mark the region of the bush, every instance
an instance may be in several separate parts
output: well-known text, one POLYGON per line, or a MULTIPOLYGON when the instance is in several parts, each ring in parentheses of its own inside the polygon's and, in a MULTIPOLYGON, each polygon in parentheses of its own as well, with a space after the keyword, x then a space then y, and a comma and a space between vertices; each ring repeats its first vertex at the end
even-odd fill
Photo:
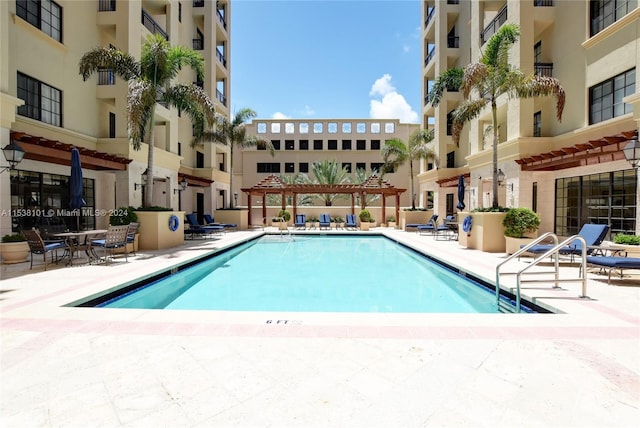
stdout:
POLYGON ((620 233, 615 235, 614 239, 614 243, 618 244, 627 245, 640 245, 640 236, 636 235, 633 235, 621 234, 620 233))
POLYGON ((472 213, 481 212, 507 212, 512 209, 511 208, 503 207, 498 206, 500 207, 495 208, 491 207, 479 208, 474 209, 471 211, 472 213))
POLYGON ((503 220, 504 232, 505 236, 516 238, 521 238, 528 233, 535 232, 538 228, 540 224, 540 219, 537 213, 528 208, 510 208, 507 212, 503 220))
POLYGON ((284 221, 287 222, 291 219, 291 215, 289 211, 287 210, 280 210, 277 215, 277 217, 285 218, 284 219, 284 221))
POLYGON ((388 216, 386 219, 386 221, 387 223, 392 222, 396 222, 396 220, 395 216, 388 216))
POLYGON ((308 216, 306 220, 309 223, 314 223, 319 222, 319 218, 316 216, 308 216))
POLYGON ((173 209, 169 207, 155 206, 152 206, 148 207, 140 207, 136 210, 139 211, 155 212, 160 211, 173 211, 173 209))
POLYGON ((121 225, 127 225, 133 222, 137 222, 138 220, 137 214, 135 212, 135 208, 131 206, 127 207, 120 207, 114 211, 114 215, 110 216, 109 220, 109 224, 114 226, 121 225))
POLYGON ((345 220, 342 217, 338 216, 332 218, 331 217, 331 222, 334 223, 343 223, 344 221, 345 220))
POLYGON ((359 218, 361 222, 371 222, 373 221, 370 211, 366 209, 362 209, 359 214, 359 218))
POLYGON ((18 242, 22 242, 26 241, 26 238, 20 233, 16 233, 12 234, 8 234, 3 236, 1 241, 4 243, 18 242))

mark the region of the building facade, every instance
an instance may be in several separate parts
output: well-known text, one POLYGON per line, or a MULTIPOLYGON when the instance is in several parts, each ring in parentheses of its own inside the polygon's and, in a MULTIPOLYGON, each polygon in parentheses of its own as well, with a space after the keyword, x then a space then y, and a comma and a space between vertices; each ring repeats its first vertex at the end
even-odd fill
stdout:
POLYGON ((437 107, 429 102, 429 92, 436 78, 447 69, 477 62, 488 39, 506 22, 517 24, 521 32, 519 41, 511 47, 509 62, 526 74, 538 74, 558 78, 565 90, 567 98, 561 122, 555 118, 555 101, 552 97, 524 99, 500 98, 498 106, 499 137, 498 166, 505 176, 499 187, 498 199, 501 206, 532 208, 541 215, 541 232, 552 231, 560 235, 576 234, 583 223, 610 224, 612 233, 639 233, 637 174, 621 152, 624 146, 637 137, 640 117, 637 68, 640 51, 640 11, 637 0, 576 1, 562 0, 502 1, 428 0, 423 3, 422 35, 424 58, 422 67, 423 95, 422 117, 423 127, 434 127, 439 157, 446 160, 439 168, 423 169, 419 176, 421 198, 433 193, 436 212, 446 210, 446 195, 460 174, 466 176, 469 202, 467 209, 492 206, 492 138, 485 135, 492 121, 490 108, 485 109, 477 119, 465 124, 459 145, 455 145, 451 136, 451 112, 464 100, 459 92, 447 90, 437 107))
MULTIPOLYGON (((158 0, 124 1, 13 0, 0 2, 0 58, 1 146, 16 142, 26 152, 24 160, 13 169, 2 172, 0 190, 1 209, 0 233, 35 226, 44 221, 71 221, 66 212, 69 199, 70 151, 74 146, 80 150, 84 176, 84 197, 87 204, 82 214, 83 227, 105 227, 109 211, 124 206, 140 206, 143 200, 144 182, 149 146, 144 143, 139 151, 133 149, 128 136, 126 109, 128 84, 106 69, 94 74, 85 82, 79 72, 79 62, 83 54, 99 46, 113 46, 139 59, 142 45, 147 34, 160 34, 172 44, 192 48, 203 56, 205 63, 205 81, 197 81, 194 71, 185 68, 177 80, 182 83, 192 82, 203 87, 214 101, 217 112, 228 117, 230 101, 230 65, 231 3, 225 0, 158 0)), ((175 109, 157 104, 156 111, 153 178, 154 182, 153 205, 185 210, 210 212, 228 205, 230 200, 228 147, 206 143, 192 148, 192 125, 190 119, 175 109)))
MULTIPOLYGON (((418 124, 401 123, 396 119, 255 119, 247 125, 247 134, 272 142, 275 149, 275 156, 271 156, 268 151, 259 148, 243 149, 237 156, 234 152, 234 193, 239 193, 240 205, 246 206, 248 201, 239 189, 251 187, 270 175, 294 176, 299 173, 308 175, 311 179, 315 178, 312 171, 314 162, 321 162, 327 160, 336 160, 339 165, 351 173, 351 177, 356 181, 356 169, 363 169, 368 173, 379 170, 383 163, 381 149, 386 140, 397 138, 407 143, 412 132, 420 128, 418 124)), ((383 178, 395 187, 410 189, 410 174, 407 162, 394 172, 385 174, 383 178)), ((411 205, 410 191, 401 194, 401 202, 403 206, 411 205)), ((351 203, 344 198, 339 204, 346 205, 351 203)), ((316 205, 323 203, 316 199, 310 202, 316 205)), ((379 201, 372 205, 380 205, 379 201)))

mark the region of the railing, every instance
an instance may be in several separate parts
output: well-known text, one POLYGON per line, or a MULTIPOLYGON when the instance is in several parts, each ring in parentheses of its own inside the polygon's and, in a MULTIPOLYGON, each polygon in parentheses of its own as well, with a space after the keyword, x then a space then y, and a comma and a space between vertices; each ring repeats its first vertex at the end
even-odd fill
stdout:
POLYGON ((199 88, 204 89, 204 82, 202 81, 195 81, 192 83, 196 86, 201 87, 199 88))
POLYGON ((112 69, 99 69, 97 73, 98 77, 98 85, 115 85, 115 75, 112 69))
POLYGON ((116 1, 114 0, 99 0, 98 4, 100 12, 105 11, 116 11, 116 1))
POLYGON ((553 75, 553 63, 541 63, 535 62, 534 65, 535 74, 539 76, 552 77, 553 75))
POLYGON ((198 38, 194 39, 192 39, 193 50, 203 50, 204 48, 204 39, 198 38))
POLYGON ((223 54, 218 50, 216 48, 216 55, 218 59, 222 64, 226 69, 226 59, 225 59, 223 54))
POLYGON ((435 47, 428 52, 428 53, 425 59, 425 66, 432 60, 435 54, 435 47))
POLYGON ((447 36, 447 47, 450 48, 459 48, 459 36, 447 36))
POLYGON ((481 44, 484 44, 507 20, 507 6, 505 5, 498 13, 494 19, 485 27, 481 34, 481 44))
POLYGON ((454 5, 455 5, 459 4, 459 0, 447 0, 447 4, 454 5))
POLYGON ((142 24, 153 34, 159 34, 163 36, 165 40, 169 40, 168 34, 160 26, 153 18, 153 17, 144 10, 142 10, 142 24))
POLYGON ((543 7, 554 6, 554 0, 534 0, 534 7, 543 7))
POLYGON ((227 27, 226 21, 223 14, 219 8, 217 11, 217 15, 219 19, 219 20, 223 26, 224 30, 225 29, 226 31, 227 27))
POLYGON ((222 104, 226 106, 226 97, 220 90, 216 90, 216 97, 222 104))
POLYGON ((193 3, 193 7, 204 7, 205 3, 205 1, 203 0, 194 0, 193 3))
POLYGON ((429 9, 427 16, 425 19, 425 29, 429 24, 434 15, 435 11, 435 7, 431 7, 433 8, 429 9))

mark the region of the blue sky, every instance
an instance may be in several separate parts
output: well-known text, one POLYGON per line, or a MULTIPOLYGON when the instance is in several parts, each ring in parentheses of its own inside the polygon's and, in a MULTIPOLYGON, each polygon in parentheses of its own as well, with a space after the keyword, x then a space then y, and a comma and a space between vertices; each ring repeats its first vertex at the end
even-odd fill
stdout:
POLYGON ((277 1, 255 0, 237 0, 232 2, 231 67, 231 113, 247 106, 256 111, 259 118, 317 118, 397 118, 404 122, 419 123, 421 81, 420 4, 418 0, 397 1, 359 0, 297 0, 277 1))

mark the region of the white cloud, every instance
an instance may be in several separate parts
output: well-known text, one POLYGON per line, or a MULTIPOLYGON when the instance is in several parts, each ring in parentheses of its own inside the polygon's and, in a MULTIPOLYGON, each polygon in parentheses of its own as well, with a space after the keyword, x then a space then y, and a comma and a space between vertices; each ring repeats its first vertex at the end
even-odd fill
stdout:
POLYGON ((377 79, 372 86, 369 95, 373 97, 376 96, 382 96, 382 99, 372 99, 370 102, 370 117, 373 119, 398 119, 404 123, 419 123, 419 117, 418 113, 414 111, 403 96, 397 92, 395 87, 391 83, 391 75, 385 73, 381 78, 377 79))
POLYGON ((276 112, 272 114, 272 119, 290 119, 290 117, 281 112, 276 112))
POLYGON ((315 110, 312 109, 309 105, 305 105, 304 113, 310 116, 315 114, 315 110))

